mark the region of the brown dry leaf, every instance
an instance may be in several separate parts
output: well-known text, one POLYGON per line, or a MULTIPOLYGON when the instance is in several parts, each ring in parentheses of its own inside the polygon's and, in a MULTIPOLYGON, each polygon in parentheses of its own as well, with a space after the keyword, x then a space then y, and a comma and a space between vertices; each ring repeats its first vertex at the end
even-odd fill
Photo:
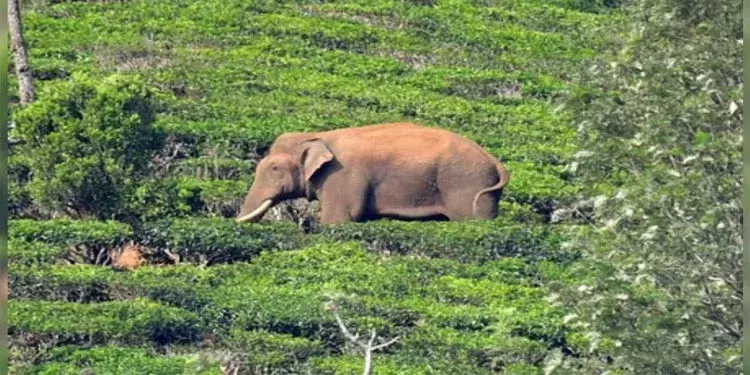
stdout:
POLYGON ((118 258, 117 258, 113 264, 114 268, 122 270, 131 270, 140 267, 145 261, 142 255, 140 247, 132 242, 130 242, 123 247, 118 258))

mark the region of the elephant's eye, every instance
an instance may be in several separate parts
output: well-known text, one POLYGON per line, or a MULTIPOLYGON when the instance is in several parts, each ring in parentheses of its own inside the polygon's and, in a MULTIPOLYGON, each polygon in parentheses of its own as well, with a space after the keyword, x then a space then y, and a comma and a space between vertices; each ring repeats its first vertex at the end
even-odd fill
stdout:
POLYGON ((273 164, 272 169, 273 171, 277 171, 278 170, 278 166, 274 165, 273 164))

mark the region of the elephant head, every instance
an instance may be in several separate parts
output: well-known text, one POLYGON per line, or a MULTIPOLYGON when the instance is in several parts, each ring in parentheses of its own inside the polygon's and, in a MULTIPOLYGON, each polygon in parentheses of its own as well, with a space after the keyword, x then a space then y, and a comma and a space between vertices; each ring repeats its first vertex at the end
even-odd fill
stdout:
POLYGON ((312 184, 312 178, 326 164, 334 160, 334 154, 322 140, 299 134, 281 137, 272 145, 268 155, 260 161, 256 168, 255 179, 236 218, 237 222, 258 222, 268 210, 281 201, 303 197, 311 198, 312 184))

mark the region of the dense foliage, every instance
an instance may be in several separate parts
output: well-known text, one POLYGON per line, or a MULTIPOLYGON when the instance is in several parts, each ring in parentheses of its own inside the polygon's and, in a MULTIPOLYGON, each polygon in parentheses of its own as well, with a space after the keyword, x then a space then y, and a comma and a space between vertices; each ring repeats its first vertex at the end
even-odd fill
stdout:
POLYGON ((566 299, 576 312, 579 323, 593 333, 616 339, 620 345, 611 364, 597 363, 593 367, 636 373, 688 373, 719 374, 740 373, 742 328, 742 97, 742 4, 738 1, 640 1, 632 4, 633 20, 623 28, 624 44, 582 78, 600 94, 572 103, 581 127, 582 149, 576 162, 580 178, 597 195, 595 220, 602 233, 588 233, 576 240, 578 249, 587 249, 600 273, 566 299), (608 189, 596 189, 599 181, 609 181, 608 189))
POLYGON ((375 328, 379 343, 398 336, 398 342, 374 354, 375 374, 738 373, 741 301, 739 180, 741 102, 739 1, 607 0, 493 0, 196 1, 64 2, 42 0, 25 2, 24 18, 32 68, 40 96, 35 104, 19 109, 14 89, 10 93, 16 137, 25 140, 10 157, 10 356, 13 374, 133 373, 184 374, 361 374, 363 355, 343 336, 329 307, 334 303, 350 330, 364 337, 375 328), (253 178, 254 166, 276 136, 287 131, 323 130, 404 119, 450 129, 478 142, 513 172, 496 220, 472 223, 383 221, 331 226, 277 219, 315 210, 294 205, 278 208, 258 225, 230 221, 253 178), (133 269, 113 266, 128 251, 137 251, 145 263, 133 269))
POLYGON ((58 81, 46 86, 37 101, 14 115, 20 140, 25 142, 20 154, 27 163, 30 177, 27 188, 33 201, 48 211, 59 211, 75 217, 88 217, 109 218, 122 213, 128 192, 144 174, 150 160, 152 152, 160 148, 160 136, 153 128, 155 105, 152 92, 130 76, 108 76, 100 84, 76 74, 71 81, 58 81))

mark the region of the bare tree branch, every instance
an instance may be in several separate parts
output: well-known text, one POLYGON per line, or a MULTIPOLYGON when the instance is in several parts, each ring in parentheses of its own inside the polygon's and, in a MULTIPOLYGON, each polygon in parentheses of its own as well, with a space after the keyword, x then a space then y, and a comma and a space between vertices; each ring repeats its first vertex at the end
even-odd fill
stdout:
POLYGON ((171 261, 175 264, 179 264, 181 260, 179 253, 176 254, 171 252, 168 250, 164 250, 164 252, 171 261))
POLYGON ((31 70, 28 61, 28 56, 26 46, 23 37, 23 29, 21 17, 20 0, 8 0, 8 20, 11 43, 11 47, 14 57, 14 64, 19 83, 19 96, 21 105, 25 105, 34 101, 34 93, 31 70))
POLYGON ((385 343, 373 346, 377 337, 377 334, 375 329, 370 330, 370 337, 367 343, 359 341, 359 335, 352 334, 345 325, 338 312, 338 307, 334 305, 330 305, 329 308, 332 312, 338 324, 341 331, 345 338, 362 349, 364 356, 364 364, 363 375, 371 375, 372 369, 372 353, 377 350, 384 348, 393 344, 399 340, 398 336, 385 343))
POLYGON ((373 351, 381 349, 391 345, 398 341, 400 338, 401 337, 397 336, 396 337, 389 341, 385 343, 372 347, 371 350, 373 351))
POLYGON ((358 341, 358 335, 356 336, 354 335, 348 330, 340 316, 336 310, 334 310, 333 314, 338 324, 340 329, 345 337, 346 338, 353 343, 364 349, 367 347, 365 345, 358 341))

